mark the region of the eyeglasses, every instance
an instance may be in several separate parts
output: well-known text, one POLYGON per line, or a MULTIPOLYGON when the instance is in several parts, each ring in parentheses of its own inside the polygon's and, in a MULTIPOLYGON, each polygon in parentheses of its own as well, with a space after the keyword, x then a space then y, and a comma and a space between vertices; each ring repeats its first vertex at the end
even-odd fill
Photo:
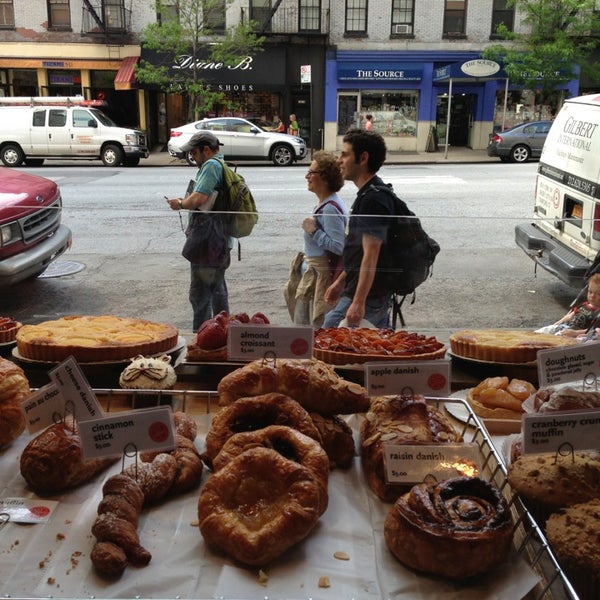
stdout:
POLYGON ((313 175, 314 174, 321 174, 321 172, 320 171, 312 170, 309 169, 306 174, 307 177, 309 177, 313 175))

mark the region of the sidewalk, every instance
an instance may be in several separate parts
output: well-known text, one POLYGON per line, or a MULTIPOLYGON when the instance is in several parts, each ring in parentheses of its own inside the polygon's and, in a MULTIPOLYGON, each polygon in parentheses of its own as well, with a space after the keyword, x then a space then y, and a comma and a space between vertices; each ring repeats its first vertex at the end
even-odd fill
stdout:
MULTIPOLYGON (((488 157, 485 149, 481 150, 475 150, 464 147, 449 147, 447 154, 444 148, 440 147, 439 151, 435 152, 388 152, 386 164, 430 164, 440 163, 444 164, 457 163, 479 163, 488 162, 500 164, 500 160, 496 157, 488 157)), ((148 159, 143 160, 141 164, 148 166, 184 166, 188 164, 183 160, 170 156, 168 152, 162 150, 162 146, 158 146, 151 153, 148 159)), ((257 166, 272 166, 272 163, 260 161, 233 161, 239 164, 253 164, 257 166)), ((295 165, 306 165, 310 163, 310 149, 307 157, 295 165)))

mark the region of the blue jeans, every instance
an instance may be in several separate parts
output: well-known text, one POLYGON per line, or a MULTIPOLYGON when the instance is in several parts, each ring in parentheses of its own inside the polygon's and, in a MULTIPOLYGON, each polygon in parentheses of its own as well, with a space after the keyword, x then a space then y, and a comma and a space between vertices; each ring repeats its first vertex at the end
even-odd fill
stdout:
POLYGON ((193 311, 193 331, 196 332, 202 323, 222 311, 229 311, 228 296, 228 292, 225 280, 225 268, 204 267, 198 264, 190 263, 191 271, 191 281, 189 293, 189 298, 193 311))
MULTIPOLYGON (((382 329, 391 328, 390 314, 390 295, 376 298, 367 298, 366 307, 364 318, 370 322, 376 327, 382 329)), ((338 327, 341 321, 346 317, 346 313, 351 303, 353 298, 349 296, 342 296, 334 308, 326 314, 322 327, 338 327)))

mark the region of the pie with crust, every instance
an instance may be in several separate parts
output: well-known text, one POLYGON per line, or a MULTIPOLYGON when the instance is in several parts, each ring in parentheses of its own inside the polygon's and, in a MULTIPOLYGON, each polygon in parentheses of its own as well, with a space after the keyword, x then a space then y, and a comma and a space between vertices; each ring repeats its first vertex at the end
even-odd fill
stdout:
POLYGON ((176 346, 179 330, 172 325, 144 320, 106 315, 108 316, 69 316, 35 325, 23 325, 17 333, 17 349, 21 357, 28 359, 51 362, 59 362, 72 355, 78 362, 110 362, 126 360, 138 355, 151 355, 165 352, 176 346))
POLYGON ((527 330, 484 329, 480 330, 468 329, 455 332, 450 336, 449 340, 452 353, 457 356, 490 362, 519 363, 536 362, 538 351, 566 346, 574 345, 578 343, 575 339, 551 334, 545 334, 527 330))

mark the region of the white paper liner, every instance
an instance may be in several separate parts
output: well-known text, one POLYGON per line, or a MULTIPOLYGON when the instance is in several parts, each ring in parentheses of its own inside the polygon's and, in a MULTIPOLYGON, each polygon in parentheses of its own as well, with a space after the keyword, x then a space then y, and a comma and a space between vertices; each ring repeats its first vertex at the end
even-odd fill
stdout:
MULTIPOLYGON (((91 533, 104 479, 121 470, 118 463, 89 483, 66 494, 51 498, 61 501, 50 521, 42 525, 6 524, 0 531, 0 593, 3 597, 106 598, 211 598, 260 600, 268 599, 403 599, 458 598, 463 599, 521 598, 536 584, 537 577, 522 558, 514 558, 501 568, 469 585, 455 583, 417 574, 403 567, 388 551, 383 538, 383 524, 390 505, 381 502, 366 486, 360 466, 357 456, 352 469, 332 471, 329 488, 329 507, 309 537, 264 569, 268 579, 264 585, 259 582, 258 569, 245 569, 207 547, 196 526, 199 489, 143 511, 138 529, 142 543, 152 554, 152 562, 144 568, 129 567, 118 580, 105 580, 96 574, 88 557, 95 541, 91 533), (347 552, 351 560, 345 561, 334 558, 335 551, 347 552), (330 588, 318 588, 321 576, 328 576, 330 588)), ((31 436, 24 434, 0 454, 0 497, 36 497, 27 489, 19 471, 19 456, 31 436)), ((202 447, 210 416, 200 416, 197 446, 202 447)), ((351 416, 348 420, 356 434, 359 419, 351 416)), ((211 475, 205 470, 204 479, 211 475)))

